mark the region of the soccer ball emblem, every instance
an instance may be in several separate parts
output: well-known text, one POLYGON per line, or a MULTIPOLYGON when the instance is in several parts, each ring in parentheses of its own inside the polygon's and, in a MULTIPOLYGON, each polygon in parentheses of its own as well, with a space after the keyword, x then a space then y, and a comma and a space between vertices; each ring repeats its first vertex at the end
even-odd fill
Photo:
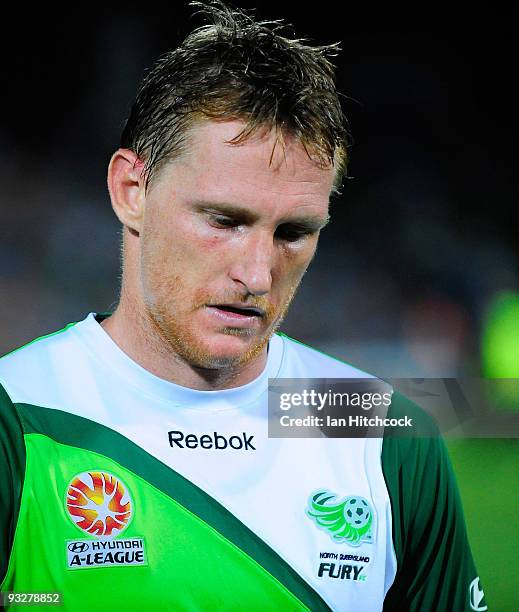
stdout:
POLYGON ((320 489, 311 494, 307 515, 316 523, 318 527, 328 532, 334 542, 346 542, 351 546, 358 547, 364 542, 373 542, 373 532, 374 511, 366 499, 356 495, 351 495, 340 501, 333 492, 326 489, 320 489))
POLYGON ((344 513, 346 521, 351 525, 358 529, 363 528, 369 522, 371 515, 369 504, 363 497, 351 497, 344 502, 344 513))

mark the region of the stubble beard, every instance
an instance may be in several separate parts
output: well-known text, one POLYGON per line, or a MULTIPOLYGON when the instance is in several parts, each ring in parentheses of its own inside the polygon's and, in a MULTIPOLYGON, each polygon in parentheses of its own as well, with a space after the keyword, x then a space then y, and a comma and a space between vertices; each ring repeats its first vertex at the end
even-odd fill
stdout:
MULTIPOLYGON (((266 312, 264 320, 268 322, 267 331, 261 335, 242 353, 238 355, 216 355, 201 341, 200 336, 191 330, 188 322, 184 323, 176 317, 174 312, 168 310, 165 304, 172 303, 172 299, 162 299, 160 303, 147 301, 145 305, 147 318, 162 339, 162 345, 166 344, 166 351, 171 355, 196 368, 207 370, 214 370, 242 368, 258 357, 262 353, 272 336, 279 327, 284 319, 300 283, 300 278, 290 289, 289 293, 281 308, 277 309, 267 302, 266 298, 253 298, 246 302, 248 306, 262 307, 266 312)), ((226 326, 215 331, 229 336, 244 337, 258 335, 255 329, 226 326)), ((194 316, 199 308, 203 308, 207 302, 195 304, 187 316, 194 316)), ((180 293, 181 281, 177 276, 175 293, 180 293)), ((220 303, 226 303, 225 299, 220 299, 220 303)), ((227 301, 232 302, 237 300, 230 299, 227 301)))

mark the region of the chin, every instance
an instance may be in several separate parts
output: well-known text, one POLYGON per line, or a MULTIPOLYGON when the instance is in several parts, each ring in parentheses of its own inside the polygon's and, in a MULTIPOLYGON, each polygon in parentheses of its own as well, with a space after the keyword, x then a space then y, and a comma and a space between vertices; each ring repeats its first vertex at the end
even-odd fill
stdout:
POLYGON ((214 363, 213 367, 217 367, 222 368, 242 365, 248 362, 260 353, 266 342, 263 338, 247 336, 243 334, 230 334, 223 335, 212 343, 208 342, 205 348, 206 361, 214 363))
POLYGON ((243 334, 245 330, 241 329, 235 334, 232 329, 216 335, 215 339, 191 343, 188 355, 183 356, 194 365, 202 368, 213 369, 222 369, 243 366, 260 355, 268 342, 270 336, 259 336, 255 333, 243 334))

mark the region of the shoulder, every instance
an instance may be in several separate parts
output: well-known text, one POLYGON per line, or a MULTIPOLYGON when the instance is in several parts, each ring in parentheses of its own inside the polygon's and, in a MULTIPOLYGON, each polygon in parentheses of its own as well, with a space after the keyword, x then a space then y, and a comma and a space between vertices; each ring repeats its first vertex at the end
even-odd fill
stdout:
POLYGON ((348 363, 309 346, 282 333, 278 332, 275 336, 276 340, 282 348, 283 353, 278 377, 293 378, 307 377, 318 378, 372 378, 374 376, 348 363))
POLYGON ((394 390, 387 416, 391 419, 408 419, 413 422, 411 428, 386 429, 383 440, 382 449, 382 467, 390 488, 394 488, 396 483, 406 488, 423 479, 433 481, 437 475, 437 470, 448 466, 448 459, 444 443, 437 424, 433 417, 413 401, 394 390), (403 474, 407 474, 408 478, 403 478, 403 474))
POLYGON ((72 331, 77 323, 70 323, 61 329, 36 339, 0 358, 0 383, 14 403, 33 403, 35 397, 44 397, 55 388, 56 380, 65 378, 72 363, 77 362, 79 349, 76 335, 72 331))
POLYGON ((432 417, 406 397, 395 392, 388 416, 397 417, 408 416, 416 420, 415 433, 408 437, 394 437, 390 435, 384 438, 382 450, 382 468, 391 504, 391 511, 394 549, 397 560, 397 576, 386 597, 384 610, 406 609, 412 612, 426 609, 441 612, 453 610, 469 610, 470 590, 478 579, 467 536, 462 506, 455 477, 445 444, 432 417))
MULTIPOLYGON (((277 378, 298 378, 379 379, 375 374, 367 372, 349 363, 309 346, 282 333, 275 334, 276 349, 282 351, 281 363, 277 378)), ((416 453, 421 446, 428 446, 428 441, 434 440, 437 442, 440 438, 438 427, 434 419, 422 408, 417 404, 398 391, 393 391, 387 414, 388 418, 397 418, 408 417, 412 419, 413 425, 410 435, 394 437, 389 434, 384 439, 385 447, 394 447, 400 454, 408 452, 412 448, 416 453)))

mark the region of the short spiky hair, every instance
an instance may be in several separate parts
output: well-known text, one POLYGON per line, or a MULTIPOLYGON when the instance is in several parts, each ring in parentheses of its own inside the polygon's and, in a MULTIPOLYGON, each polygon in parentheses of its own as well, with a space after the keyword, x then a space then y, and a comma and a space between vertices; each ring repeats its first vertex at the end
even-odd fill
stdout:
POLYGON ((122 135, 121 146, 133 150, 143 162, 148 186, 164 163, 182 153, 189 128, 198 120, 244 120, 246 127, 230 142, 238 145, 261 128, 275 129, 281 137, 285 134, 294 135, 322 166, 332 164, 336 165, 336 188, 340 185, 346 168, 346 123, 335 87, 334 67, 328 58, 338 52, 338 45, 310 46, 300 39, 290 39, 281 34, 286 26, 280 21, 255 21, 252 16, 240 9, 232 9, 219 0, 207 0, 203 2, 191 2, 209 22, 190 33, 179 47, 160 58, 145 76, 122 135))

